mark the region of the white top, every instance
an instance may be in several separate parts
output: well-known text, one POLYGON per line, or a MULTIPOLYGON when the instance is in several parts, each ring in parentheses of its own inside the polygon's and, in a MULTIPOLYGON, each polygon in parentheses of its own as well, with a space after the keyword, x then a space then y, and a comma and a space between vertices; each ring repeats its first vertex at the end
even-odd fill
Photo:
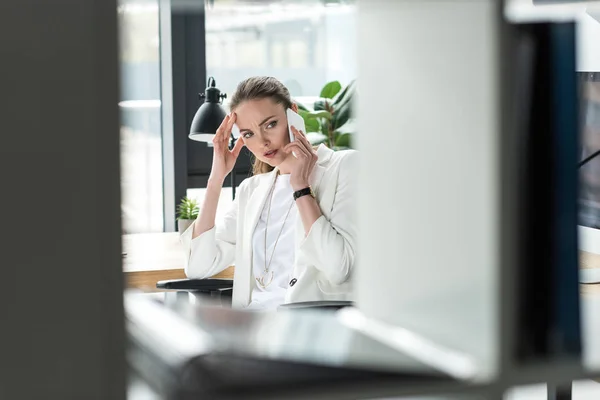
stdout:
POLYGON ((293 197, 293 190, 290 183, 290 175, 278 175, 275 182, 272 201, 267 198, 254 232, 252 241, 253 255, 252 263, 253 279, 251 301, 247 308, 254 309, 274 309, 284 302, 286 292, 288 288, 295 259, 295 225, 298 212, 293 197), (261 286, 255 278, 263 278, 266 287, 261 286), (269 272, 265 274, 265 265, 269 265, 272 256, 272 260, 268 269, 269 272), (265 230, 267 234, 266 239, 266 260, 265 257, 265 230), (271 283, 266 285, 273 276, 271 283), (269 203, 271 203, 269 218, 269 203), (267 217, 269 222, 267 228, 267 217))

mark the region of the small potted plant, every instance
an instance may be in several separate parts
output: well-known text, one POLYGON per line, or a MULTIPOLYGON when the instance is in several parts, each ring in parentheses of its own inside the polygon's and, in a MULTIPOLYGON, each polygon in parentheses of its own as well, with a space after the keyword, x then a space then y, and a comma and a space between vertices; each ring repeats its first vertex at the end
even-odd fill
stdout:
POLYGON ((178 228, 179 233, 181 234, 186 231, 193 222, 197 217, 199 213, 199 206, 197 201, 188 197, 184 197, 178 206, 177 212, 178 228))

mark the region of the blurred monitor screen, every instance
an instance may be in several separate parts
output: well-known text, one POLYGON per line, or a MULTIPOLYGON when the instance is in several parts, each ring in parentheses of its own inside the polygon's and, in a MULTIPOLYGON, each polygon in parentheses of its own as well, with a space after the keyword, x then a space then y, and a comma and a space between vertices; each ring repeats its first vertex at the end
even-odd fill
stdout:
MULTIPOLYGON (((600 72, 578 72, 580 87, 580 123, 581 131, 579 160, 583 160, 600 149, 600 72)), ((600 229, 600 155, 581 167, 580 174, 579 219, 579 224, 586 227, 600 229)))

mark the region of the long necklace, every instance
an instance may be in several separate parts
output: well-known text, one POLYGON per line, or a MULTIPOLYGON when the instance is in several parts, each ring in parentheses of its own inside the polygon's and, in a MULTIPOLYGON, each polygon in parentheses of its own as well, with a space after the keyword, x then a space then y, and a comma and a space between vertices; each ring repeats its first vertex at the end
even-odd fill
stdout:
MULTIPOLYGON (((259 277, 254 277, 259 285, 264 288, 268 287, 272 283, 274 276, 274 272, 270 270, 270 268, 277 245, 280 237, 282 233, 286 222, 293 206, 294 201, 292 201, 286 215, 276 240, 270 257, 267 264, 267 234, 271 211, 271 207, 274 190, 278 174, 270 192, 267 219, 265 228, 264 243, 264 253, 265 257, 263 274, 259 277)), ((264 213, 264 206, 263 211, 264 213)))

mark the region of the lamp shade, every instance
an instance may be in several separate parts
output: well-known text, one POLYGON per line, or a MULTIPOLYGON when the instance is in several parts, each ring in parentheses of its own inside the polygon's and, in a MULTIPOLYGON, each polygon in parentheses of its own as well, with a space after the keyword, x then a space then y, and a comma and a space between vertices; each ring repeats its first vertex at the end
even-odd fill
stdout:
POLYGON ((220 90, 216 88, 216 84, 214 78, 210 76, 205 93, 200 93, 199 97, 205 99, 204 103, 200 106, 195 115, 191 124, 189 136, 191 140, 201 141, 211 143, 215 133, 227 114, 221 105, 221 99, 226 98, 226 94, 221 94, 220 90))

